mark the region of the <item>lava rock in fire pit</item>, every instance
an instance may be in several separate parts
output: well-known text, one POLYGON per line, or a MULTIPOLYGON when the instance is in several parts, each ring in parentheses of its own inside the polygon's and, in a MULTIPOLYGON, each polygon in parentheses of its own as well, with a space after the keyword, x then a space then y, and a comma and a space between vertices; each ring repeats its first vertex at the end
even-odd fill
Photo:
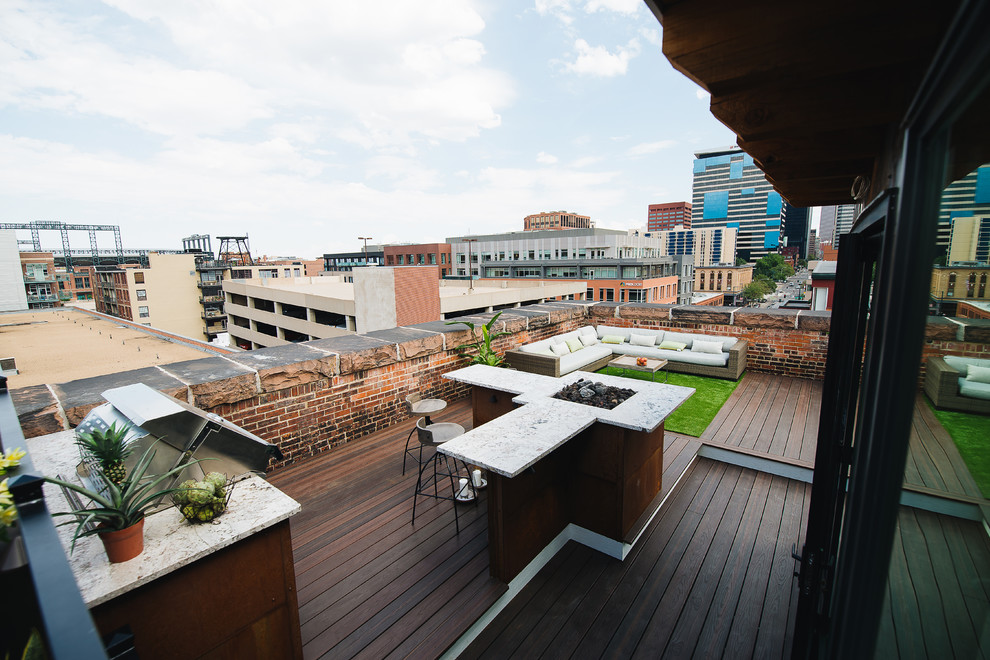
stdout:
POLYGON ((580 379, 557 392, 553 397, 558 399, 595 406, 601 408, 611 410, 636 393, 634 390, 609 386, 596 382, 580 379))

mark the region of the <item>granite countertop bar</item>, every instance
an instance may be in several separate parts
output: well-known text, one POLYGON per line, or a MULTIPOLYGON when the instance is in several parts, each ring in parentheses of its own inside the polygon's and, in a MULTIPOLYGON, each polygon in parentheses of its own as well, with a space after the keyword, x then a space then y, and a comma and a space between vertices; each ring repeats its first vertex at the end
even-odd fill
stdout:
POLYGON ((576 404, 560 400, 552 399, 537 406, 523 406, 503 415, 440 445, 438 451, 477 466, 511 478, 516 476, 596 422, 595 416, 589 413, 572 409, 576 404))
POLYGON ((515 394, 513 401, 523 406, 439 446, 439 451, 507 477, 514 477, 596 422, 600 422, 637 431, 652 432, 678 407, 695 392, 694 388, 683 387, 600 374, 576 371, 558 378, 481 365, 473 365, 467 368, 447 373, 445 377, 461 382, 515 394), (581 379, 634 390, 635 394, 612 410, 556 399, 551 396, 564 387, 581 379))
MULTIPOLYGON (((95 535, 79 539, 70 555, 73 523, 57 529, 85 603, 89 608, 101 604, 285 520, 302 510, 298 503, 258 476, 250 475, 234 484, 228 508, 224 514, 211 523, 194 524, 186 521, 175 507, 171 506, 146 516, 144 530, 145 546, 142 554, 127 562, 112 564, 107 560, 101 541, 95 535)), ((71 430, 25 440, 36 468, 46 476, 60 475, 67 480, 73 480, 80 457, 71 430)), ((69 506, 60 488, 52 484, 44 484, 46 503, 52 512, 69 510, 69 506)), ((60 517, 56 524, 73 519, 60 517)))
POLYGON ((549 376, 484 365, 477 364, 446 373, 443 377, 474 386, 478 386, 513 394, 519 394, 543 387, 552 387, 559 382, 559 379, 549 376))

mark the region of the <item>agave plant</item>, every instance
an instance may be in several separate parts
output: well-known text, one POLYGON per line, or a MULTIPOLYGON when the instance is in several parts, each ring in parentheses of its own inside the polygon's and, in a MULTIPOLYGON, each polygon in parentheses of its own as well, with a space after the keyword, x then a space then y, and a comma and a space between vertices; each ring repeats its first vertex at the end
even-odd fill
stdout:
POLYGON ((492 329, 494 324, 502 312, 500 311, 493 316, 488 322, 480 326, 482 335, 478 338, 475 323, 467 321, 448 321, 446 325, 462 324, 470 329, 474 341, 463 344, 455 348, 458 353, 459 357, 466 357, 470 359, 471 364, 482 364, 492 366, 501 366, 505 358, 492 348, 492 341, 501 336, 509 335, 512 333, 501 331, 494 333, 492 329), (477 352, 472 353, 469 348, 477 352))
MULTIPOLYGON (((155 442, 147 448, 127 478, 119 485, 101 471, 94 472, 105 486, 106 495, 58 478, 45 477, 45 481, 68 489, 92 501, 96 505, 91 508, 53 513, 54 516, 71 516, 75 518, 76 528, 73 535, 72 548, 78 538, 109 531, 123 530, 141 521, 149 510, 155 507, 157 501, 163 496, 175 492, 177 488, 160 489, 159 485, 189 466, 206 459, 195 459, 159 475, 145 475, 156 454, 155 442), (96 527, 86 529, 88 523, 97 523, 96 527)), ((72 520, 61 524, 72 524, 72 520)))

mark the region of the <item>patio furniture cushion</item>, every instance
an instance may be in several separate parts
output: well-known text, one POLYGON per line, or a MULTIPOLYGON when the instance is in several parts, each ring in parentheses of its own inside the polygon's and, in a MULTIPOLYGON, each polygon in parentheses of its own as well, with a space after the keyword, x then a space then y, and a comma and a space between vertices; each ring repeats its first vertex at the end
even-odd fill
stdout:
POLYGON ((968 367, 966 379, 968 381, 986 384, 990 384, 990 368, 970 364, 968 367))
POLYGON ((584 348, 584 345, 578 337, 574 337, 566 340, 566 344, 572 353, 576 352, 584 348))
POLYGON ((629 344, 636 346, 655 346, 655 336, 631 332, 629 339, 629 344))
POLYGON ((667 340, 665 340, 659 344, 659 348, 661 349, 677 351, 681 351, 686 348, 686 344, 682 342, 667 340))
POLYGON ((577 353, 573 353, 566 355, 560 357, 560 369, 562 373, 566 373, 576 370, 581 369, 595 360, 606 358, 612 355, 612 351, 608 345, 598 344, 593 346, 587 347, 577 353))
POLYGON ((587 347, 599 343, 599 340, 596 333, 588 334, 587 333, 580 335, 579 338, 583 345, 587 347))
POLYGON ((602 343, 616 345, 623 344, 625 340, 623 336, 619 335, 606 335, 602 337, 602 343))
POLYGON ((986 400, 990 400, 990 383, 986 383, 971 381, 964 378, 959 378, 959 391, 960 395, 967 397, 986 400))
POLYGON ((550 349, 555 355, 559 356, 563 356, 568 354, 571 352, 569 347, 563 342, 551 344, 550 349))
POLYGON ((694 352, 716 354, 721 354, 723 350, 721 342, 701 340, 702 339, 696 339, 693 343, 691 351, 694 352))

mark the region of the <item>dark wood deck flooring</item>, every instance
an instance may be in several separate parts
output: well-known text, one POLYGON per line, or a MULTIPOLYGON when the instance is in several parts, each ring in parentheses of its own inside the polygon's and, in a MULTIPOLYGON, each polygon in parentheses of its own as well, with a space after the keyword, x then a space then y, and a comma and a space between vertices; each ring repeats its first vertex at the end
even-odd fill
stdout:
MULTIPOLYGON (((670 496, 624 563, 570 541, 468 648, 463 657, 777 657, 789 653, 794 607, 792 544, 802 544, 809 493, 807 484, 696 456, 703 443, 811 467, 814 460, 822 383, 749 372, 700 439, 668 432, 665 440, 663 484, 670 496)), ((477 505, 459 505, 461 532, 456 535, 451 502, 419 499, 415 527, 410 523, 415 473, 401 474, 401 450, 414 421, 409 420, 270 475, 270 481, 304 505, 291 524, 305 658, 437 657, 476 621, 507 589, 488 576, 487 509, 484 491, 477 505)), ((982 579, 990 573, 990 550, 980 524, 904 508, 890 577, 891 603, 884 620, 888 641, 896 630, 901 656, 914 651, 903 641, 917 635, 926 649, 969 650, 982 633, 982 616, 990 588, 982 579), (949 620, 963 606, 972 631, 959 633, 949 620), (929 621, 936 601, 946 628, 929 621)), ((975 486, 949 437, 920 398, 914 419, 906 482, 973 497, 975 486)), ((437 418, 471 427, 470 401, 455 401, 437 418)))
POLYGON ((466 658, 664 657, 679 658, 759 657, 774 658, 790 655, 789 619, 796 596, 791 544, 801 542, 810 485, 707 459, 698 458, 626 561, 615 560, 571 541, 460 656, 466 658))

